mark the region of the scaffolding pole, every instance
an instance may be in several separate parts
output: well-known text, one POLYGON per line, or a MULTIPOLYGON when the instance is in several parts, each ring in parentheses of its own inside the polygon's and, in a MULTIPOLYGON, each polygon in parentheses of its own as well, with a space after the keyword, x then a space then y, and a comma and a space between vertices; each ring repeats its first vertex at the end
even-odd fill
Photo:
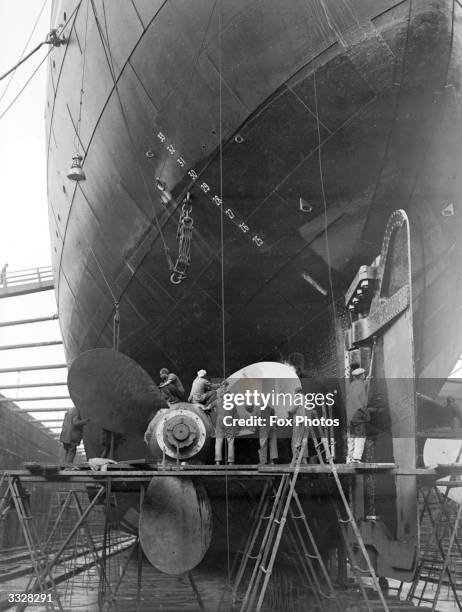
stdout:
POLYGON ((62 340, 54 340, 52 341, 48 341, 32 343, 28 343, 12 345, 0 345, 0 350, 13 350, 27 348, 34 348, 50 346, 57 345, 61 345, 63 344, 62 340))
POLYGON ((58 314, 54 314, 54 315, 29 319, 25 319, 9 321, 0 322, 0 328, 3 327, 15 326, 27 324, 31 324, 41 322, 45 322, 54 320, 58 320, 58 314))
POLYGON ((37 371, 51 369, 63 369, 68 367, 66 363, 62 363, 60 364, 37 365, 27 366, 21 366, 6 368, 0 368, 0 374, 5 373, 10 373, 28 371, 37 371))
POLYGON ((72 399, 67 395, 63 396, 35 396, 27 397, 5 398, 0 398, 0 403, 12 403, 32 401, 42 401, 68 399, 72 399))
POLYGON ((64 407, 41 407, 21 408, 17 408, 16 412, 28 413, 35 412, 65 412, 74 406, 66 406, 64 407))
MULTIPOLYGON (((67 382, 51 382, 47 383, 38 383, 16 384, 4 385, 0 386, 0 390, 12 389, 33 388, 45 387, 62 386, 67 386, 67 382)), ((17 399, 13 401, 18 401, 19 398, 15 398, 17 399)))

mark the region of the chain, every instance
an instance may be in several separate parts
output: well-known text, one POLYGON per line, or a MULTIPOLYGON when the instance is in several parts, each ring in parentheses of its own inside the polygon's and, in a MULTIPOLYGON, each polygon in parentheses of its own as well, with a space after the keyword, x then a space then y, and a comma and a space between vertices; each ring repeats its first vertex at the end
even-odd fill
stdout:
POLYGON ((180 284, 186 277, 186 270, 190 263, 190 255, 193 227, 193 220, 191 216, 192 208, 192 197, 188 191, 182 203, 181 213, 178 225, 177 234, 178 244, 178 256, 169 280, 174 284, 180 284))
POLYGON ((114 351, 119 352, 120 325, 120 321, 119 302, 115 300, 114 304, 115 312, 113 319, 113 347, 114 351))

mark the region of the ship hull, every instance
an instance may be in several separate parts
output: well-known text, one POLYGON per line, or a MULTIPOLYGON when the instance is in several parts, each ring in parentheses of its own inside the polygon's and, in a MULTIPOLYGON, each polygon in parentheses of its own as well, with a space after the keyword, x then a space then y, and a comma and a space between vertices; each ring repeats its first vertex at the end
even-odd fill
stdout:
MULTIPOLYGON (((178 373, 187 385, 202 366, 213 376, 225 376, 252 362, 284 359, 294 351, 304 354, 306 370, 333 377, 344 378, 344 332, 349 323, 343 297, 359 266, 376 258, 389 214, 403 208, 410 219, 414 337, 418 391, 434 396, 460 354, 462 285, 459 281, 462 177, 460 71, 462 8, 448 0, 412 2, 387 0, 365 3, 333 2, 231 2, 218 7, 213 1, 160 3, 137 0, 122 5, 82 4, 72 17, 69 43, 52 54, 47 109, 49 213, 56 292, 66 353, 69 364, 84 350, 113 346, 115 306, 120 310, 120 350, 138 362, 156 380, 161 366, 178 373), (193 232, 187 277, 172 283, 172 265, 177 261, 181 203, 188 192, 192 195, 193 232), (71 183, 65 176, 77 148, 84 157, 85 182, 71 183)), ((132 437, 119 450, 119 459, 145 455, 143 439, 132 437)), ((89 427, 84 441, 88 457, 100 453, 100 430, 89 427)), ((77 2, 55 3, 53 18, 55 24, 70 16, 77 2)))
POLYGON ((256 6, 236 3, 222 15, 221 82, 217 68, 218 16, 211 13, 212 3, 200 3, 210 21, 208 32, 191 32, 186 4, 161 7, 155 17, 132 14, 133 24, 119 7, 108 14, 108 45, 101 41, 91 7, 85 46, 85 13, 77 12, 69 43, 52 62, 48 117, 48 175, 51 231, 59 311, 67 357, 70 362, 83 350, 112 344, 114 300, 120 301, 120 349, 138 361, 154 378, 162 365, 181 373, 187 381, 202 364, 212 375, 232 372, 249 363, 301 351, 309 365, 332 375, 343 375, 339 334, 343 326, 342 297, 358 266, 376 257, 386 220, 393 209, 406 209, 411 223, 418 375, 429 377, 445 376, 459 353, 460 328, 454 323, 461 300, 456 268, 460 257, 460 218, 456 197, 460 190, 459 77, 456 61, 460 54, 458 20, 450 2, 416 3, 379 2, 376 8, 349 18, 334 6, 319 16, 315 4, 305 12, 297 5, 284 8, 284 20, 271 12, 283 8, 275 1, 262 16, 256 6), (187 189, 195 196, 193 207, 194 228, 188 277, 179 285, 172 284, 164 245, 176 260, 178 205, 163 205, 153 180, 158 176, 179 201, 187 189), (65 177, 76 144, 84 148, 86 181, 75 185, 65 177), (175 26, 156 64, 158 35, 175 26), (82 97, 74 78, 86 57, 82 97), (113 39, 123 19, 131 42, 113 39), (268 30, 264 37, 255 35, 257 17, 268 30), (191 74, 192 49, 204 44, 191 74), (445 218, 440 211, 455 202, 455 216, 445 218), (220 86, 221 96, 222 164, 219 153, 220 86), (110 51, 116 85, 112 81, 106 56, 110 51), (304 274, 314 279, 327 295, 305 280, 304 274), (215 193, 224 198, 222 208, 213 203, 215 193), (437 320, 454 325, 446 334, 437 320), (199 176, 194 182, 187 173, 192 167, 199 176), (300 198, 313 210, 302 212, 300 198), (221 208, 225 209, 221 247, 221 208), (333 303, 338 306, 336 321, 332 320, 333 303), (167 80, 166 52, 172 73, 167 80))

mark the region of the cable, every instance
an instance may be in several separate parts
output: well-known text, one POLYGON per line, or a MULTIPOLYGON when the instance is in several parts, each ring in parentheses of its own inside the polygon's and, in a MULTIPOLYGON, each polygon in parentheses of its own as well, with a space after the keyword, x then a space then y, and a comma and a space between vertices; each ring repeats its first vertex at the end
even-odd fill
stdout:
MULTIPOLYGON (((82 0, 80 0, 62 27, 59 28, 59 35, 56 29, 50 31, 50 32, 47 36, 47 40, 43 42, 34 50, 27 57, 23 58, 23 62, 34 52, 44 44, 49 44, 50 46, 49 50, 32 74, 4 111, 0 116, 0 120, 3 118, 20 96, 37 72, 43 63, 48 57, 55 46, 59 46, 66 41, 61 37, 65 29, 79 8, 82 0)), ((15 69, 21 64, 17 64, 13 69, 11 69, 0 78, 1 80, 15 69)))
POLYGON ((42 65, 48 57, 52 51, 53 47, 51 47, 29 78, 10 103, 6 108, 0 115, 0 120, 3 118, 15 103, 31 81, 42 65))
MULTIPOLYGON (((327 201, 325 191, 322 158, 322 143, 320 125, 320 121, 318 109, 318 97, 316 75, 316 66, 313 67, 313 84, 315 108, 315 114, 317 135, 318 145, 317 149, 318 155, 318 165, 319 171, 323 205, 324 225, 324 231, 326 250, 326 261, 328 268, 328 278, 332 308, 333 330, 336 346, 338 342, 336 331, 336 324, 337 320, 335 299, 331 266, 330 248, 328 234, 328 218, 327 201)), ((310 27, 312 56, 314 50, 313 33, 310 27)))
MULTIPOLYGON (((37 26, 44 9, 48 0, 44 0, 44 1, 31 31, 27 40, 20 54, 18 62, 21 61, 33 35, 37 26)), ((2 101, 14 77, 17 68, 19 64, 17 64, 12 73, 11 76, 6 85, 5 88, 0 96, 0 102, 2 101)))
MULTIPOLYGON (((395 101, 393 113, 393 117, 390 123, 389 129, 387 134, 387 138, 376 180, 371 198, 369 207, 363 227, 363 234, 366 228, 376 200, 381 180, 388 157, 392 141, 393 132, 396 122, 402 97, 403 86, 404 82, 406 65, 406 60, 409 44, 411 19, 413 4, 413 0, 410 0, 407 18, 406 35, 403 52, 403 57, 400 68, 399 81, 399 89, 395 101)), ((394 73, 393 78, 393 82, 397 81, 394 73)), ((396 71, 398 64, 396 64, 396 71)))
MULTIPOLYGON (((219 89, 219 169, 220 191, 220 198, 223 203, 223 169, 222 106, 222 0, 219 0, 218 25, 219 30, 218 49, 218 67, 219 89)), ((225 294, 224 271, 224 207, 220 206, 220 238, 221 268, 221 317, 222 339, 222 371, 223 379, 226 379, 226 342, 225 319, 225 294)), ((230 541, 229 514, 229 494, 227 460, 225 466, 225 500, 226 522, 227 562, 227 567, 228 583, 231 583, 230 541)))
POLYGON ((154 214, 154 218, 158 232, 163 244, 163 248, 169 270, 173 269, 173 263, 170 254, 170 250, 166 242, 160 223, 156 214, 153 199, 141 166, 138 161, 136 154, 136 148, 122 101, 118 88, 116 76, 113 70, 112 56, 109 45, 109 42, 105 40, 94 2, 94 0, 90 0, 97 28, 111 75, 113 82, 114 89, 118 99, 122 117, 130 143, 131 152, 136 166, 145 190, 149 200, 154 214))
POLYGON ((85 30, 83 52, 83 60, 81 80, 80 94, 79 101, 79 111, 78 118, 75 130, 74 141, 74 148, 77 152, 77 140, 81 143, 80 137, 81 117, 82 113, 83 99, 83 95, 84 91, 83 89, 85 73, 86 64, 86 60, 87 38, 88 24, 89 4, 87 1, 87 6, 85 24, 85 30))
MULTIPOLYGON (((218 0, 215 0, 211 10, 210 14, 204 33, 201 43, 194 62, 192 67, 190 71, 190 75, 189 82, 187 87, 182 101, 179 107, 178 116, 181 116, 182 114, 188 98, 193 80, 194 75, 201 55, 205 47, 207 37, 212 20, 218 0)), ((162 176, 168 157, 166 156, 160 169, 159 173, 159 177, 163 177, 162 176)), ((220 84, 221 82, 221 76, 220 78, 220 84)))
POLYGON ((21 60, 18 62, 16 64, 0 77, 0 82, 10 74, 15 72, 18 67, 20 66, 36 53, 43 45, 48 44, 47 41, 43 41, 40 43, 21 60))

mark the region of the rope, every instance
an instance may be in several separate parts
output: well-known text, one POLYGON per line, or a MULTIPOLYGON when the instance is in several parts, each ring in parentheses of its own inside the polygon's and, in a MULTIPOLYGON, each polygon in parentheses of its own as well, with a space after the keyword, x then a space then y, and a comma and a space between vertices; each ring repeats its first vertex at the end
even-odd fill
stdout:
POLYGON ((52 49, 51 47, 44 57, 31 75, 10 103, 6 108, 0 115, 0 121, 5 116, 19 98, 23 92, 29 84, 42 65, 51 53, 52 49))
POLYGON ((89 249, 91 254, 92 254, 98 269, 108 289, 111 296, 113 302, 113 306, 115 311, 113 319, 113 349, 117 352, 119 351, 120 335, 120 311, 119 307, 120 305, 119 301, 116 297, 98 260, 91 246, 89 249))
MULTIPOLYGON (((58 36, 57 30, 51 30, 47 36, 47 39, 39 45, 50 44, 50 49, 32 74, 14 98, 0 116, 0 120, 2 119, 18 99, 22 93, 26 88, 49 55, 55 46, 59 46, 66 41, 58 36)), ((78 10, 82 0, 80 0, 60 30, 60 34, 62 35, 66 27, 78 10)), ((0 81, 13 71, 30 56, 34 52, 39 49, 36 48, 19 63, 0 78, 0 81)))
POLYGON ((85 73, 86 63, 87 36, 88 26, 89 3, 87 2, 86 10, 85 29, 84 39, 83 54, 83 60, 81 80, 80 94, 79 99, 79 111, 77 123, 75 128, 74 143, 74 148, 77 152, 77 139, 81 144, 80 135, 81 121, 83 101, 83 95, 84 91, 83 89, 85 73))
POLYGON ((113 320, 113 347, 114 351, 119 352, 120 334, 120 321, 119 302, 116 301, 114 305, 115 309, 115 312, 113 320))
MULTIPOLYGON (((317 139, 318 166, 319 170, 323 206, 324 224, 324 232, 326 251, 326 261, 328 268, 328 276, 331 304, 332 308, 333 330, 335 338, 335 342, 338 350, 338 339, 335 331, 336 327, 337 317, 335 300, 331 264, 330 248, 328 234, 328 219, 327 200, 325 190, 323 169, 322 156, 321 124, 318 109, 318 98, 316 74, 316 65, 313 70, 313 84, 315 108, 315 112, 317 139)), ((309 23, 311 46, 311 55, 313 58, 314 50, 314 46, 313 31, 311 27, 311 19, 309 23)))
MULTIPOLYGON (((44 1, 36 19, 32 29, 24 46, 19 57, 18 62, 22 60, 25 52, 28 46, 37 26, 46 4, 48 0, 44 0, 44 1)), ((19 64, 12 70, 11 76, 6 85, 0 97, 0 102, 2 101, 14 77, 17 68, 19 64)))
MULTIPOLYGON (((219 0, 218 26, 219 30, 218 45, 218 67, 219 89, 219 185, 221 202, 223 199, 223 145, 222 106, 222 0, 219 0)), ((221 269, 221 317, 222 339, 222 373, 223 379, 226 379, 226 341, 225 318, 225 295, 224 272, 224 207, 220 206, 220 249, 221 259, 220 263, 221 269)), ((231 583, 230 537, 229 518, 229 508, 228 463, 226 460, 225 467, 225 500, 226 522, 227 565, 228 584, 231 583)))
POLYGON ((36 53, 36 52, 40 50, 43 45, 48 44, 49 44, 48 41, 43 41, 40 43, 31 51, 23 58, 18 62, 15 65, 2 75, 0 77, 0 82, 4 79, 10 74, 15 72, 19 66, 20 66, 36 53))
POLYGON ((154 204, 145 176, 137 157, 135 144, 122 102, 118 87, 113 65, 112 55, 109 44, 109 39, 106 41, 103 34, 101 26, 94 3, 94 0, 90 0, 97 28, 111 75, 115 92, 117 96, 123 121, 125 126, 130 143, 131 152, 146 193, 150 202, 154 215, 155 223, 162 241, 164 252, 169 270, 173 270, 173 263, 170 255, 170 251, 168 247, 157 216, 155 211, 154 204))
MULTIPOLYGON (((366 227, 378 193, 380 183, 390 148, 392 139, 393 131, 398 114, 399 107, 402 96, 403 86, 404 80, 406 59, 408 50, 411 18, 413 4, 413 0, 410 0, 407 19, 407 23, 406 36, 403 53, 403 57, 400 76, 399 79, 399 88, 395 103, 392 122, 391 120, 387 136, 387 140, 381 161, 369 207, 364 226, 366 227)), ((393 75, 393 81, 396 81, 395 75, 393 75)))
MULTIPOLYGON (((205 47, 205 43, 218 0, 215 0, 213 5, 211 11, 203 37, 199 49, 192 67, 190 71, 190 76, 188 84, 181 104, 179 108, 178 115, 179 117, 182 114, 188 98, 190 91, 193 79, 199 59, 205 47)), ((159 172, 159 177, 161 177, 165 167, 168 157, 166 156, 163 162, 159 172)), ((221 83, 221 76, 220 81, 221 83)))

